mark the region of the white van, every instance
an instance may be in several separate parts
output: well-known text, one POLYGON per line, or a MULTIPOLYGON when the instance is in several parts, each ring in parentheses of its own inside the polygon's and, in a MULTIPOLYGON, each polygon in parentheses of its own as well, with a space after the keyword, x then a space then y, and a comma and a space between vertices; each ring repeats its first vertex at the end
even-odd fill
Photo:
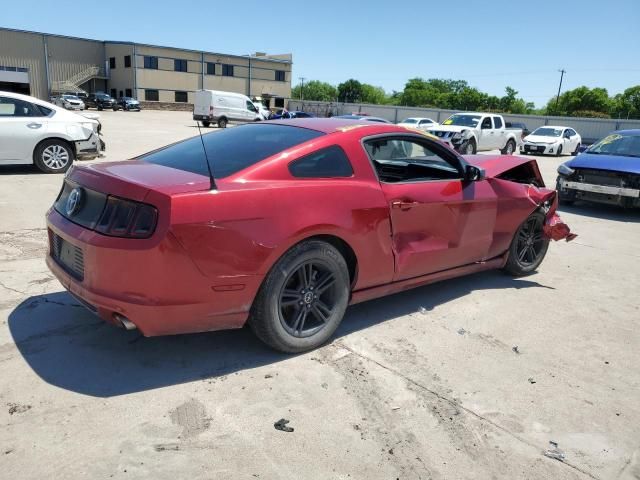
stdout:
POLYGON ((195 99, 193 115, 193 119, 201 122, 204 127, 208 127, 212 123, 217 122, 218 127, 225 128, 229 121, 249 122, 262 120, 262 116, 252 101, 246 95, 230 92, 207 90, 200 90, 195 92, 195 99))

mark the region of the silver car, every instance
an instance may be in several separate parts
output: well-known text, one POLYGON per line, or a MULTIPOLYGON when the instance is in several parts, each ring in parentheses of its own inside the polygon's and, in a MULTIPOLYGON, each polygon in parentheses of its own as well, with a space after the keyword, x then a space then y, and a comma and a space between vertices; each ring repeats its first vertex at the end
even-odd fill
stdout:
POLYGON ((78 97, 74 95, 64 94, 56 98, 54 102, 55 105, 62 107, 68 110, 84 110, 85 106, 84 102, 78 97))

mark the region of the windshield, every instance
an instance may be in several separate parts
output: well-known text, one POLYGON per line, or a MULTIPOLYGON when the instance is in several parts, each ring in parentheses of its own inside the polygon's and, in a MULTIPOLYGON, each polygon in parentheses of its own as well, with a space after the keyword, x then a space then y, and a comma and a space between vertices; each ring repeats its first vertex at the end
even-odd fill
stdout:
POLYGON ((476 127, 482 117, 478 115, 454 114, 456 115, 453 115, 443 122, 443 125, 449 125, 471 127, 476 127))
POLYGON ((413 118, 406 118, 408 119, 404 119, 401 123, 408 124, 415 124, 417 123, 417 119, 413 118))
POLYGON ((533 132, 532 135, 540 136, 553 137, 560 137, 562 134, 562 129, 553 128, 547 127, 540 127, 533 132))
POLYGON ((272 124, 247 124, 204 135, 191 138, 139 157, 140 160, 202 175, 209 176, 207 165, 207 158, 211 164, 211 170, 215 179, 223 178, 238 172, 284 150, 318 137, 325 134, 318 131, 291 126, 272 124), (207 157, 203 153, 202 141, 206 147, 207 157))
POLYGON ((606 154, 624 156, 640 157, 640 134, 632 134, 614 133, 604 138, 590 147, 586 152, 594 154, 606 154))
POLYGON ((96 97, 100 99, 110 99, 111 97, 109 95, 105 94, 97 94, 96 97))
POLYGON ((79 98, 75 96, 71 95, 64 95, 62 96, 64 99, 75 100, 79 100, 79 98))

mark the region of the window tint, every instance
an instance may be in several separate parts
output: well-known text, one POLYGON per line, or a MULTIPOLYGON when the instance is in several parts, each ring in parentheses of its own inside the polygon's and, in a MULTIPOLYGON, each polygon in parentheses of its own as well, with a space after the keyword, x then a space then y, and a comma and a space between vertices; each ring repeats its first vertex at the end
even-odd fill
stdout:
POLYGON ((124 67, 126 68, 130 68, 131 66, 131 57, 130 55, 126 55, 125 57, 124 55, 124 67))
POLYGON ((275 72, 275 80, 278 81, 284 82, 285 80, 285 71, 277 70, 275 72))
POLYGON ((215 63, 209 62, 207 62, 206 67, 206 73, 209 75, 215 75, 215 63))
POLYGON ((491 129, 492 127, 491 117, 487 117, 482 121, 481 128, 482 129, 491 129))
POLYGON ((208 176, 206 160, 201 142, 204 142, 213 173, 214 178, 223 178, 238 172, 258 162, 282 151, 323 135, 322 132, 297 127, 271 124, 246 124, 205 135, 201 138, 197 136, 141 157, 145 161, 208 176))
POLYGON ((257 112, 257 110, 255 106, 251 101, 247 100, 246 102, 246 106, 247 110, 254 112, 257 112))
POLYGON ((147 69, 158 69, 158 57, 152 56, 145 56, 144 59, 144 68, 147 69))
POLYGON ((0 117, 19 117, 42 116, 40 112, 33 104, 17 99, 4 97, 0 97, 0 117))
POLYGON ((294 177, 303 178, 319 178, 342 177, 350 177, 353 173, 352 167, 344 151, 338 146, 332 146, 311 154, 292 162, 289 166, 289 171, 294 177))
POLYGON ((183 91, 176 91, 175 94, 175 102, 180 102, 184 103, 188 102, 188 93, 183 91))
POLYGON ((572 137, 576 135, 577 133, 572 129, 568 129, 569 135, 572 137))
MULTIPOLYGON (((35 106, 39 111, 42 117, 43 116, 50 116, 54 112, 52 109, 39 105, 35 105, 35 106)), ((37 113, 36 116, 38 116, 37 113)))
POLYGON ((396 138, 390 137, 369 140, 365 142, 365 148, 374 165, 380 181, 390 183, 397 182, 457 179, 461 178, 457 158, 443 147, 417 139, 396 138))
POLYGON ((502 128, 503 125, 502 120, 500 117, 493 117, 494 123, 496 129, 501 128, 502 128))
POLYGON ((187 60, 181 59, 174 59, 174 71, 187 72, 187 60))
POLYGON ((114 57, 110 57, 109 62, 110 69, 115 69, 116 67, 116 58, 114 57))
POLYGON ((222 75, 225 76, 234 76, 234 66, 232 65, 226 64, 222 64, 222 75))
POLYGON ((145 92, 145 100, 148 101, 159 101, 159 91, 154 89, 146 89, 145 92))

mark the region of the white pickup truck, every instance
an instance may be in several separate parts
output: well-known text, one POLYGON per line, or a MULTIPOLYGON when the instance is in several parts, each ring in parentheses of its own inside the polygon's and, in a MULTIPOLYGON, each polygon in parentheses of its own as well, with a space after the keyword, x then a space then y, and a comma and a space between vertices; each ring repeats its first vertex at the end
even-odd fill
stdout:
POLYGON ((428 133, 438 137, 442 141, 448 144, 456 150, 463 154, 474 154, 479 151, 500 150, 502 154, 512 154, 521 142, 522 129, 507 128, 504 119, 501 115, 485 113, 474 113, 460 113, 452 115, 440 124, 428 129, 428 133))

